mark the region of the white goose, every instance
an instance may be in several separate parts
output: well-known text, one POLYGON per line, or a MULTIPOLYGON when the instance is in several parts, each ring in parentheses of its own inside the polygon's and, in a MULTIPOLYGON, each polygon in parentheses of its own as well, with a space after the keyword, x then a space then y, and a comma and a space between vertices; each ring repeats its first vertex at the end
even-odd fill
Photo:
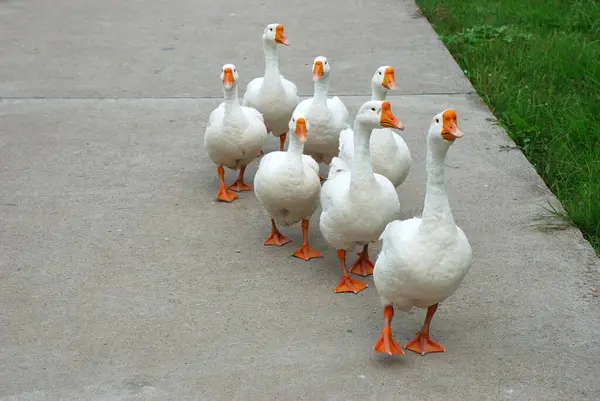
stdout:
POLYGON ((248 191, 253 189, 243 181, 246 166, 260 154, 267 139, 267 134, 262 115, 256 110, 252 108, 241 106, 239 102, 237 85, 238 75, 235 65, 226 63, 222 68, 221 75, 224 93, 224 101, 210 113, 204 137, 204 145, 212 161, 218 165, 217 169, 220 180, 220 187, 216 198, 221 201, 230 202, 237 198, 236 194, 228 190, 241 191, 248 191), (240 171, 237 180, 227 188, 224 182, 224 170, 223 166, 240 171))
POLYGON ((393 305, 407 312, 414 306, 428 309, 424 324, 420 332, 404 347, 423 355, 430 352, 444 352, 444 347, 429 338, 430 322, 439 304, 454 293, 471 267, 472 251, 468 240, 462 230, 455 224, 444 186, 444 161, 448 150, 455 140, 464 136, 458 127, 456 113, 450 108, 434 116, 428 132, 427 143, 427 188, 422 217, 390 222, 381 236, 383 242, 381 251, 375 265, 374 281, 384 307, 385 324, 380 337, 374 347, 375 351, 392 355, 404 353, 392 337, 390 323, 394 313, 393 305))
MULTIPOLYGON (((389 161, 394 163, 394 159, 379 159, 372 153, 379 143, 388 146, 397 146, 394 137, 398 137, 403 142, 404 142, 399 136, 395 134, 395 130, 405 130, 404 124, 399 120, 397 126, 394 131, 389 128, 381 128, 373 129, 370 135, 369 144, 370 159, 372 167, 374 173, 381 175, 385 177, 394 184, 389 177, 375 170, 375 160, 379 160, 379 165, 382 165, 389 161), (375 138, 379 135, 384 136, 384 141, 382 142, 375 138), (386 139, 390 139, 388 135, 392 136, 391 138, 392 143, 385 143, 386 139)), ((333 167, 349 170, 353 164, 354 160, 354 149, 356 142, 354 129, 349 128, 341 132, 340 141, 340 154, 337 160, 330 165, 333 167)), ((358 258, 351 268, 352 273, 365 277, 372 274, 374 266, 369 257, 368 250, 368 244, 364 244, 362 251, 358 253, 358 258)), ((395 85, 393 78, 393 70, 390 71, 391 67, 382 67, 385 74, 385 78, 380 78, 378 72, 375 73, 374 81, 382 80, 389 86, 395 85)), ((378 155, 384 154, 387 158, 389 149, 379 149, 378 155)), ((381 83, 377 82, 377 86, 381 86, 381 83)))
POLYGON ((247 86, 242 105, 255 108, 263 114, 264 119, 267 130, 280 139, 280 150, 283 151, 289 122, 293 111, 299 102, 296 85, 282 76, 279 71, 278 45, 282 44, 287 46, 289 43, 284 33, 284 27, 280 24, 273 23, 268 25, 265 29, 262 36, 265 59, 265 72, 263 77, 253 79, 247 86))
MULTIPOLYGON (((411 155, 408 146, 401 136, 391 129, 387 128, 375 130, 370 141, 371 160, 374 172, 382 175, 389 179, 395 187, 400 186, 409 174, 412 162, 411 155)), ((378 100, 382 101, 386 100, 387 92, 397 88, 394 75, 394 69, 389 66, 382 66, 377 69, 372 78, 372 100, 378 100)), ((354 154, 353 134, 351 129, 346 129, 340 133, 339 146, 339 158, 351 165, 354 154)))
MULTIPOLYGON (((369 140, 372 129, 380 127, 398 128, 402 124, 392 113, 389 101, 368 101, 362 105, 358 111, 354 124, 354 138, 355 154, 353 163, 350 168, 336 156, 332 160, 328 178, 321 190, 321 200, 322 212, 320 218, 320 229, 327 242, 336 248, 342 269, 342 278, 334 292, 359 292, 368 286, 349 277, 345 262, 346 251, 352 251, 357 245, 364 246, 365 252, 368 244, 377 241, 385 227, 391 221, 400 217, 400 204, 398 196, 392 183, 382 175, 373 173, 370 159, 369 140)), ((362 265, 373 266, 364 252, 355 265, 356 269, 362 270, 362 265)))
POLYGON ((328 99, 330 65, 326 57, 320 56, 315 58, 313 65, 314 94, 312 98, 306 99, 299 103, 295 110, 307 116, 307 120, 311 126, 311 134, 305 146, 305 153, 311 156, 319 163, 324 163, 329 164, 333 157, 337 156, 338 152, 340 130, 341 131, 349 127, 349 114, 347 109, 339 97, 335 96, 332 98, 328 99))
POLYGON ((269 237, 264 241, 264 245, 275 245, 280 246, 292 241, 279 232, 276 223, 285 226, 289 226, 302 220, 303 244, 291 255, 305 260, 322 257, 321 253, 310 248, 308 244, 308 230, 310 218, 318 207, 321 185, 318 174, 319 166, 311 157, 303 154, 304 145, 311 133, 310 123, 306 122, 305 116, 295 112, 289 122, 290 139, 287 151, 272 152, 264 156, 260 163, 254 182, 256 196, 271 218, 272 231, 269 237))

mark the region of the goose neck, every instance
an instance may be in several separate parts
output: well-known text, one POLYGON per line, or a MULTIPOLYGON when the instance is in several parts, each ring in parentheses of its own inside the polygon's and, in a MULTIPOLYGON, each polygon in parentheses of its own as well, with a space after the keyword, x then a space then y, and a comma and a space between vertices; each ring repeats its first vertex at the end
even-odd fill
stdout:
POLYGON ((264 77, 265 81, 270 82, 277 82, 280 78, 279 65, 278 50, 277 45, 272 43, 268 41, 263 41, 263 47, 265 59, 265 73, 264 77))
POLYGON ((454 221, 444 184, 445 174, 444 175, 445 158, 450 145, 444 143, 440 144, 434 144, 428 139, 427 158, 427 176, 426 193, 422 221, 423 219, 423 227, 436 226, 454 226, 454 221))
POLYGON ((329 86, 329 77, 323 77, 320 79, 315 81, 314 86, 314 93, 313 102, 321 104, 326 104, 329 86))
POLYGON ((240 113, 242 112, 241 107, 239 102, 237 85, 238 84, 234 83, 233 87, 229 89, 224 89, 225 116, 228 117, 234 114, 240 113))
POLYGON ((378 101, 385 101, 387 96, 387 92, 383 87, 381 84, 372 83, 372 93, 371 100, 378 101))
POLYGON ((288 160, 296 162, 301 161, 304 149, 304 143, 299 140, 296 134, 292 131, 292 132, 288 133, 289 143, 287 153, 288 160))
POLYGON ((356 120, 354 126, 353 134, 354 150, 354 156, 352 161, 351 174, 351 188, 358 190, 364 191, 366 187, 370 186, 375 182, 375 178, 371 162, 370 151, 370 138, 372 129, 368 127, 356 120))

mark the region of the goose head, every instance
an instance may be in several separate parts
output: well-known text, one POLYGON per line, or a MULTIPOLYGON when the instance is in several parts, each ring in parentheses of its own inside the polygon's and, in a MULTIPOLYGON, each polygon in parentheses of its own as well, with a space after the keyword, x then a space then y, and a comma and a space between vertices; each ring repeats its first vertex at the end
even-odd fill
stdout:
POLYGON ((392 112, 390 103, 387 101, 368 101, 361 106, 357 113, 356 120, 363 126, 369 129, 384 128, 389 128, 399 130, 404 130, 405 126, 392 112))
POLYGON ((386 92, 390 90, 394 90, 398 88, 395 81, 395 75, 394 68, 390 66, 380 66, 376 71, 373 76, 372 81, 372 86, 375 90, 376 87, 380 92, 382 90, 386 92))
POLYGON ((266 43, 270 43, 274 45, 282 44, 283 45, 288 46, 289 44, 288 40, 285 35, 283 25, 277 23, 273 23, 266 26, 263 33, 263 41, 266 43))
POLYGON ((292 117, 292 123, 294 126, 293 131, 298 141, 302 143, 306 143, 307 139, 309 124, 304 117, 292 117))
POLYGON ((294 111, 288 123, 289 133, 294 134, 295 138, 301 143, 306 143, 310 126, 308 121, 306 117, 306 112, 302 111, 294 111))
POLYGON ((220 75, 223 85, 224 90, 230 90, 235 86, 238 79, 238 75, 237 70, 234 64, 224 64, 220 75))
POLYGON ((458 126, 456 112, 452 109, 446 109, 433 117, 428 133, 428 139, 432 144, 448 148, 455 140, 464 136, 464 135, 458 126))
POLYGON ((314 59, 312 71, 313 75, 313 81, 318 81, 329 76, 330 66, 326 57, 322 56, 319 56, 314 59))

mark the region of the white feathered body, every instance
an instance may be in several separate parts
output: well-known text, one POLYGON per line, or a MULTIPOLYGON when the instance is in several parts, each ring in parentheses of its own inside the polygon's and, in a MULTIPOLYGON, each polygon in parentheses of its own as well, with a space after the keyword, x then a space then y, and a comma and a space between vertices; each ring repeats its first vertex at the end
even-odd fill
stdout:
POLYGON ((319 168, 317 163, 309 156, 301 154, 291 155, 286 152, 277 151, 269 153, 262 158, 254 180, 254 190, 259 202, 277 223, 284 226, 289 226, 298 222, 303 219, 309 219, 318 207, 321 187, 318 174, 319 168))
POLYGON ((265 144, 267 137, 267 132, 262 115, 255 109, 238 105, 232 107, 232 112, 226 116, 226 110, 225 102, 222 102, 209 116, 204 138, 204 145, 211 160, 218 165, 223 165, 236 171, 243 165, 247 165, 257 157, 265 144))
POLYGON ((424 308, 443 301, 455 292, 470 268, 472 260, 471 246, 462 229, 453 224, 427 224, 426 228, 422 227, 423 220, 419 218, 390 222, 381 236, 382 248, 375 264, 373 278, 383 304, 394 304, 403 311, 409 311, 413 306, 424 308))
POLYGON ((320 230, 327 241, 337 249, 353 250, 357 246, 376 242, 384 229, 389 222, 400 217, 400 202, 394 187, 388 179, 378 174, 374 174, 374 180, 357 188, 352 188, 350 168, 341 159, 334 157, 331 163, 328 180, 323 184, 321 191, 321 203, 322 211, 320 219, 320 230))
POLYGON ((321 102, 313 102, 314 98, 306 99, 299 103, 295 111, 306 115, 311 128, 311 133, 305 146, 304 150, 305 154, 312 156, 315 161, 329 164, 333 157, 337 156, 340 131, 349 127, 349 114, 347 109, 339 97, 335 97, 326 99, 326 106, 321 102))
MULTIPOLYGON (((382 175, 389 179, 395 187, 400 186, 409 174, 412 162, 411 154, 407 145, 403 138, 388 128, 373 129, 370 139, 370 146, 371 162, 374 172, 382 175)), ((349 128, 342 131, 339 138, 339 158, 351 166, 354 155, 353 130, 349 128)))
POLYGON ((247 86, 246 91, 243 98, 242 105, 254 108, 263 114, 265 126, 269 132, 278 137, 287 132, 290 118, 299 101, 297 93, 297 86, 293 83, 280 75, 280 80, 266 80, 262 77, 253 79, 247 86))

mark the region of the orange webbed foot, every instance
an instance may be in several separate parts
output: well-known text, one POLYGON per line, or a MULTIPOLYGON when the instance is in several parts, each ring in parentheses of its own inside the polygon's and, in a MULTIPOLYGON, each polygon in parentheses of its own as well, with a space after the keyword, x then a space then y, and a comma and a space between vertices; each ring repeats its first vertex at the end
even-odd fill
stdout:
POLYGON ((227 187, 229 189, 233 191, 239 192, 246 191, 251 191, 252 187, 237 179, 234 183, 227 187))
POLYGON ((220 182, 219 190, 218 191, 216 197, 217 200, 227 202, 231 202, 236 199, 238 195, 228 190, 224 182, 224 168, 222 165, 218 165, 217 170, 220 182))
POLYGON ((380 337, 372 349, 378 353, 382 353, 390 355, 404 355, 404 352, 401 347, 394 339, 391 333, 391 329, 387 326, 383 329, 380 337))
POLYGON ((406 344, 405 349, 424 355, 429 353, 440 352, 445 352, 445 348, 440 344, 434 341, 426 334, 419 332, 413 339, 406 344))
POLYGON ((351 267, 351 273, 365 277, 373 274, 374 265, 369 259, 368 255, 365 257, 363 253, 358 253, 359 257, 351 267))
POLYGON ((363 250, 361 252, 357 253, 358 257, 354 264, 351 267, 351 273, 365 277, 373 274, 374 266, 369 257, 368 250, 368 244, 363 246, 363 250))
POLYGON ((221 186, 216 196, 217 200, 227 202, 231 202, 236 199, 239 196, 233 192, 229 191, 225 186, 221 186))
POLYGON ((244 175, 246 167, 246 165, 242 165, 240 169, 239 174, 235 182, 229 186, 228 185, 228 189, 239 192, 246 191, 251 191, 252 187, 244 183, 244 175))
POLYGON ((296 257, 304 260, 307 261, 313 258, 321 258, 324 256, 320 252, 310 248, 311 247, 303 245, 295 251, 292 255, 296 257))
POLYGON ((342 276, 342 277, 336 288, 334 290, 335 293, 341 293, 348 292, 357 293, 363 290, 368 287, 367 284, 357 280, 352 279, 350 276, 342 276))
POLYGON ((292 241, 288 238, 283 235, 279 232, 272 232, 266 240, 264 242, 264 246, 269 245, 282 246, 292 241))

